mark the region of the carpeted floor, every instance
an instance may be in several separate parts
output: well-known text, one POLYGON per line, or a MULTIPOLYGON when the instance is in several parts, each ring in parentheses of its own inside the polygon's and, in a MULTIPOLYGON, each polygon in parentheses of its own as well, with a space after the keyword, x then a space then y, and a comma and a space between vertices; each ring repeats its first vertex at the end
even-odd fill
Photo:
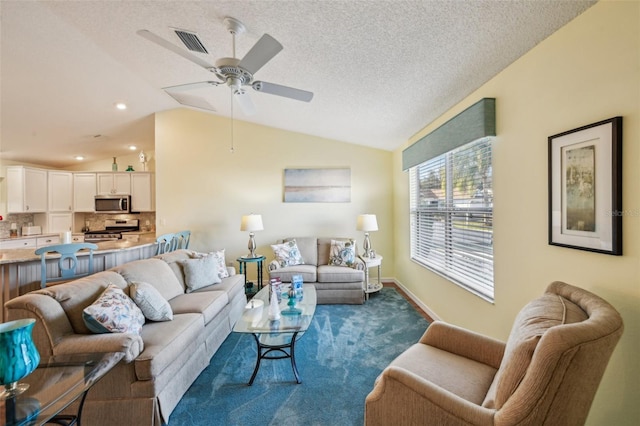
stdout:
POLYGON ((213 357, 210 364, 189 389, 170 417, 168 426, 199 425, 362 425, 364 417, 364 401, 376 378, 392 359, 419 339, 429 324, 394 288, 384 288, 378 293, 372 295, 364 305, 318 305, 310 329, 296 344, 296 359, 302 383, 296 384, 289 360, 264 360, 252 386, 246 386, 255 365, 256 349, 252 335, 232 333, 213 357))

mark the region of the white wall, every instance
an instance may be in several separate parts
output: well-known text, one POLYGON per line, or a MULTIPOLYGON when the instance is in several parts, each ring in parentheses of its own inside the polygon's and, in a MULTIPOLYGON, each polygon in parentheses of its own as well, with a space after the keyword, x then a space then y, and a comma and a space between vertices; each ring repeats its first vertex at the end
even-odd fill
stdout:
MULTIPOLYGON (((157 199, 156 220, 159 233, 189 229, 193 232, 192 247, 197 250, 226 249, 228 263, 247 253, 248 232, 240 232, 240 216, 251 213, 261 214, 265 230, 256 233, 257 252, 267 256, 267 262, 274 258, 269 245, 282 238, 292 236, 355 237, 360 248, 364 234, 355 230, 357 214, 376 213, 380 230, 371 234, 373 246, 385 259, 383 274, 393 275, 392 221, 391 192, 392 181, 390 152, 276 129, 235 120, 234 141, 235 153, 230 152, 230 120, 210 114, 186 109, 177 109, 156 114, 156 187, 157 199), (333 168, 346 167, 351 168, 351 203, 283 203, 284 168, 333 168)), ((256 275, 251 267, 248 275, 256 275)))
POLYGON ((394 153, 395 271, 399 281, 444 320, 505 340, 515 316, 524 304, 541 294, 551 281, 560 280, 591 290, 613 304, 621 313, 625 322, 625 332, 611 360, 597 395, 588 421, 590 425, 631 425, 640 423, 640 363, 636 360, 640 349, 640 173, 638 168, 640 151, 640 2, 604 2, 597 4, 539 45, 419 133, 409 143, 415 141, 483 97, 495 97, 497 108, 497 134, 494 155, 494 208, 495 304, 490 304, 410 261, 408 211, 408 175, 401 170, 401 148, 394 153), (547 245, 547 137, 552 135, 619 115, 623 116, 623 208, 624 256, 618 257, 547 245))

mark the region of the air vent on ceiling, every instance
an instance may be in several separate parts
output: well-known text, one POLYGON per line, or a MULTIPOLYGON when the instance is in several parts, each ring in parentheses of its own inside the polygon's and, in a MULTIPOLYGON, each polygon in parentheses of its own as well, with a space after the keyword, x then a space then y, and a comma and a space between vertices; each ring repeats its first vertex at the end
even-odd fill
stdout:
POLYGON ((197 52, 202 53, 208 54, 208 51, 199 39, 196 33, 178 29, 173 29, 177 35, 189 50, 197 52))

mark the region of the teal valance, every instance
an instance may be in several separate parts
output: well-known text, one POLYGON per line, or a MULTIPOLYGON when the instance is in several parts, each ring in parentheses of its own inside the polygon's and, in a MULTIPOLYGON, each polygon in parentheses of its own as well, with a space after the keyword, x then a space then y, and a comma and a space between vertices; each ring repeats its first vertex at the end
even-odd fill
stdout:
POLYGON ((460 113, 430 133, 420 139, 404 150, 402 154, 403 170, 407 170, 412 167, 473 141, 484 137, 496 135, 495 104, 495 98, 483 98, 460 113))

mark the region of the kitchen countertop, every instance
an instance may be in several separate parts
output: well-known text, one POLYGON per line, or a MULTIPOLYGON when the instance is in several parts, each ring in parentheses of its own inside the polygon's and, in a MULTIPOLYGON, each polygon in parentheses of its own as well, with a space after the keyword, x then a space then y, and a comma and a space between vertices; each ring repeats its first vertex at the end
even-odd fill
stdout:
MULTIPOLYGON (((103 254, 118 251, 132 249, 155 244, 155 233, 148 232, 141 235, 138 241, 129 241, 125 240, 97 242, 98 249, 94 251, 94 254, 103 254)), ((35 249, 30 248, 28 249, 0 249, 0 264, 4 264, 40 261, 40 256, 35 255, 35 249)), ((44 236, 58 235, 56 234, 42 234, 37 237, 44 236)), ((87 255, 88 251, 84 252, 80 251, 78 255, 87 255)), ((57 255, 49 255, 53 258, 57 255)), ((21 237, 24 238, 32 238, 30 237, 21 237)), ((15 237, 10 240, 15 240, 15 237)))

